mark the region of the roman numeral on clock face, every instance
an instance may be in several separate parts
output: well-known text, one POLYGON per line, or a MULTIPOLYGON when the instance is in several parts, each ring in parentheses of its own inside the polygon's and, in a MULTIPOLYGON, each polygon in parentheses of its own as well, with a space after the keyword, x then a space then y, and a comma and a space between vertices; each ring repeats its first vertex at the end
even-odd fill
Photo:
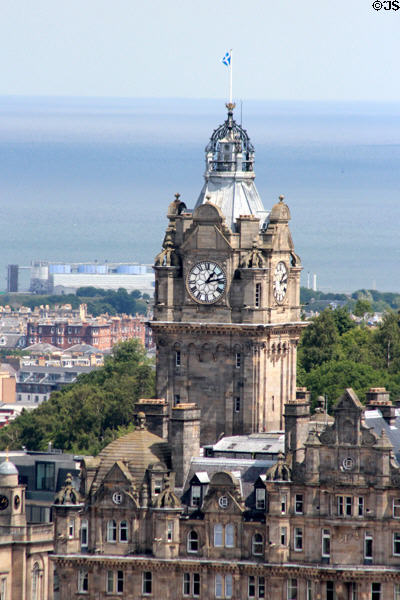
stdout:
POLYGON ((187 276, 187 288, 193 299, 200 303, 207 304, 211 304, 217 302, 222 296, 226 289, 226 276, 222 267, 218 264, 212 261, 201 261, 192 267, 187 276))

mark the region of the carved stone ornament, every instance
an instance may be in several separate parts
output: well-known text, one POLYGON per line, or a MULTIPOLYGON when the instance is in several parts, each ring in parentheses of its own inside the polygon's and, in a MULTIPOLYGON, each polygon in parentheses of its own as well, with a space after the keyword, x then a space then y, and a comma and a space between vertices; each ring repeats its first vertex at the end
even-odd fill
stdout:
POLYGON ((391 477, 391 481, 392 485, 397 486, 395 487, 400 487, 400 472, 393 472, 392 470, 391 477))
POLYGON ((334 430, 332 427, 328 427, 320 434, 319 438, 322 444, 327 445, 332 445, 336 443, 336 435, 334 430))
POLYGON ((363 428, 362 433, 362 445, 365 446, 372 446, 376 443, 376 439, 372 433, 368 430, 363 428))
POLYGON ((170 484, 170 478, 166 475, 164 475, 163 490, 155 499, 154 506, 158 508, 180 508, 181 504, 178 498, 171 489, 170 484))
POLYGON ((262 251, 258 248, 257 241, 258 240, 254 240, 252 246, 252 250, 247 253, 242 262, 242 267, 247 268, 263 268, 265 265, 265 261, 262 255, 262 251))

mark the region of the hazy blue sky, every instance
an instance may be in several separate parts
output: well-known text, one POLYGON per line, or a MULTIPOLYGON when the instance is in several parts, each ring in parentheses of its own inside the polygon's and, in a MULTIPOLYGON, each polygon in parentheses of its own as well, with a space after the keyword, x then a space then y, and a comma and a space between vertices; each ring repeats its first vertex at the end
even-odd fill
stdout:
POLYGON ((0 16, 0 94, 116 96, 145 97, 199 97, 220 98, 226 96, 227 70, 220 61, 226 49, 234 48, 234 97, 259 99, 400 100, 399 71, 400 41, 400 11, 374 11, 371 0, 185 0, 2 0, 0 16))

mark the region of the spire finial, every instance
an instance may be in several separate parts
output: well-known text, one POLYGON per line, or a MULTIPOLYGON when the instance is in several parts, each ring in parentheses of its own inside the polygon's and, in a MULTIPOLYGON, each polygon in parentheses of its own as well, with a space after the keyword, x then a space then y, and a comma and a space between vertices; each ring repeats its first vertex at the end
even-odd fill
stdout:
POLYGON ((177 202, 180 198, 181 194, 177 192, 178 193, 174 193, 176 194, 174 195, 177 202))
POLYGON ((279 197, 279 201, 282 202, 283 202, 283 201, 285 197, 284 195, 280 195, 279 197))

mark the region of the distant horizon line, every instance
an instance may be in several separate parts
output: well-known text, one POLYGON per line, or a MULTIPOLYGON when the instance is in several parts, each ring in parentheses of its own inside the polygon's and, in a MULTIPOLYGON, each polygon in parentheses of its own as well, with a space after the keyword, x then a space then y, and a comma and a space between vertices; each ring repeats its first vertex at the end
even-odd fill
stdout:
MULTIPOLYGON (((138 101, 173 101, 196 102, 221 103, 226 104, 227 99, 222 98, 204 97, 160 96, 135 96, 89 95, 85 94, 81 95, 71 94, 56 94, 0 93, 0 99, 55 99, 72 100, 76 99, 83 100, 117 100, 129 101, 133 100, 138 101)), ((400 105, 400 98, 391 100, 373 99, 316 99, 260 98, 243 97, 236 99, 236 107, 240 102, 263 103, 270 103, 305 104, 359 104, 400 105)))

